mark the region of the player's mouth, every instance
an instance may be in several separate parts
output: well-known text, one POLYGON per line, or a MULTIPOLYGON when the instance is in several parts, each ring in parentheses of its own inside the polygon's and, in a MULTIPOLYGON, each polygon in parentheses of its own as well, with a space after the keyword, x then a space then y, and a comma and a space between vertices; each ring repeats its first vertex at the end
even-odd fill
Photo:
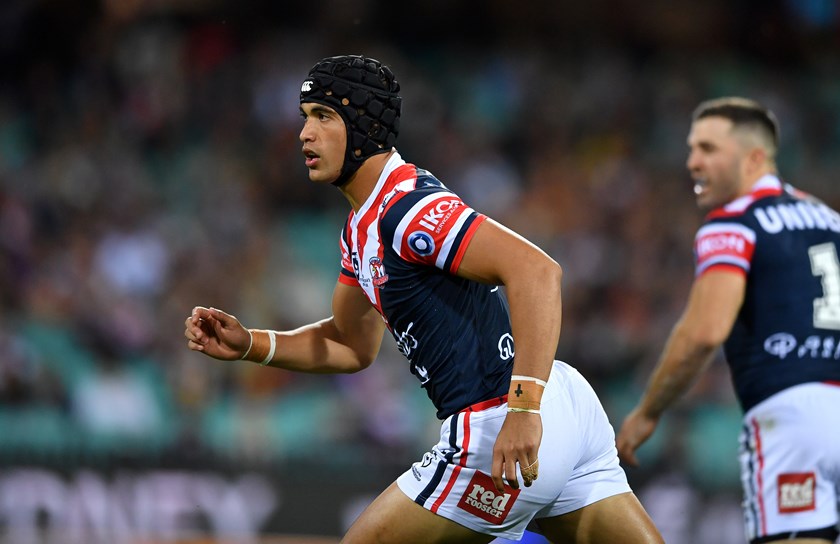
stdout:
POLYGON ((305 159, 305 165, 309 168, 314 168, 317 164, 320 158, 318 154, 311 150, 304 147, 303 152, 305 159))
POLYGON ((706 192, 708 188, 708 183, 705 178, 695 178, 694 182, 694 191, 695 195, 699 196, 706 192))

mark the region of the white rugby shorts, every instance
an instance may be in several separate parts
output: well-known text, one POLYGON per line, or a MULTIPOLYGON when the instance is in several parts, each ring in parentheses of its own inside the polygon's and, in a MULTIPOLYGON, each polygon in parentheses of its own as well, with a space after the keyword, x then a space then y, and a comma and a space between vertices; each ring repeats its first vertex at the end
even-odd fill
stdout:
POLYGON ((626 476, 618 461, 613 430, 599 400, 589 384, 575 369, 563 362, 555 361, 541 403, 543 434, 539 452, 539 478, 529 487, 524 487, 519 473, 520 490, 507 486, 503 495, 497 492, 490 476, 494 443, 507 414, 507 404, 501 399, 480 403, 451 416, 442 422, 440 442, 396 480, 399 488, 412 500, 433 512, 478 532, 518 541, 531 520, 568 513, 608 497, 630 491, 626 476))
POLYGON ((838 491, 840 487, 840 384, 809 383, 791 387, 772 396, 755 406, 746 413, 740 439, 741 478, 744 489, 744 504, 745 530, 748 540, 776 534, 821 529, 838 523, 838 491))

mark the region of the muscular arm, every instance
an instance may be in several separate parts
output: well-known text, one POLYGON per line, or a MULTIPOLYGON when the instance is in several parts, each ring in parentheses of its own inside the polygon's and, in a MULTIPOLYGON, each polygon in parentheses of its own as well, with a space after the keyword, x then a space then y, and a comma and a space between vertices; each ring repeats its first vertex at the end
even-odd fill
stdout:
POLYGON ((513 373, 547 380, 556 351, 561 327, 561 267, 538 247, 491 219, 487 219, 479 226, 468 247, 458 271, 459 276, 486 283, 505 286, 510 309, 512 331, 515 343, 516 354, 513 373))
MULTIPOLYGON (((458 271, 459 275, 473 280, 505 286, 510 307, 512 333, 514 338, 516 352, 513 373, 547 381, 556 351, 561 325, 561 268, 554 260, 528 241, 488 218, 479 226, 468 247, 458 271)), ((514 489, 519 487, 516 466, 518 462, 526 487, 537 477, 537 455, 542 436, 542 422, 539 413, 515 413, 509 412, 494 445, 491 475, 498 491, 503 492, 505 479, 514 489)))
POLYGON ((277 333, 278 351, 270 365, 290 370, 314 373, 352 373, 366 368, 373 362, 380 348, 384 331, 384 322, 379 314, 365 297, 361 289, 337 282, 333 296, 333 317, 290 331, 277 333))
MULTIPOLYGON (((288 332, 272 331, 276 339, 276 352, 268 365, 289 370, 312 373, 350 373, 364 369, 372 363, 378 353, 383 338, 384 324, 381 318, 358 287, 348 286, 338 282, 334 291, 332 303, 333 316, 288 332)), ((249 348, 249 333, 235 317, 217 309, 197 307, 186 321, 185 336, 189 339, 188 348, 218 359, 233 360, 240 358, 249 348)))
POLYGON ((729 335, 742 305, 746 286, 746 279, 743 275, 724 270, 712 270, 699 277, 693 285, 685 311, 672 330, 658 363, 648 383, 645 393, 637 406, 626 418, 617 438, 619 453, 622 459, 634 465, 638 464, 634 451, 652 434, 663 412, 687 391, 712 360, 715 353, 729 335))

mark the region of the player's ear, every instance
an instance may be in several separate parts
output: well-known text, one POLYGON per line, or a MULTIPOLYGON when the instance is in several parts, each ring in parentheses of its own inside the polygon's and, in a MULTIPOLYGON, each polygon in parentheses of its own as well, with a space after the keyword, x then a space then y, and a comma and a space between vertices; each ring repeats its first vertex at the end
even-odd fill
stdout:
POLYGON ((748 172, 751 173, 758 171, 765 168, 768 160, 768 153, 763 147, 753 147, 748 153, 746 157, 746 164, 748 172))

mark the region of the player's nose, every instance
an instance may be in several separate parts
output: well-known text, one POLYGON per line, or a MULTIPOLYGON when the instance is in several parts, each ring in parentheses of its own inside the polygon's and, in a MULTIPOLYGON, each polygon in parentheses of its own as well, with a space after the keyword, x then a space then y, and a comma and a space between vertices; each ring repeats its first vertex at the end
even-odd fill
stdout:
POLYGON ((693 152, 690 152, 687 157, 686 162, 686 167, 689 171, 693 173, 699 170, 701 165, 700 159, 697 153, 693 152))
POLYGON ((314 132, 311 127, 309 122, 305 121, 303 126, 299 134, 299 138, 302 143, 311 142, 314 138, 314 132))

